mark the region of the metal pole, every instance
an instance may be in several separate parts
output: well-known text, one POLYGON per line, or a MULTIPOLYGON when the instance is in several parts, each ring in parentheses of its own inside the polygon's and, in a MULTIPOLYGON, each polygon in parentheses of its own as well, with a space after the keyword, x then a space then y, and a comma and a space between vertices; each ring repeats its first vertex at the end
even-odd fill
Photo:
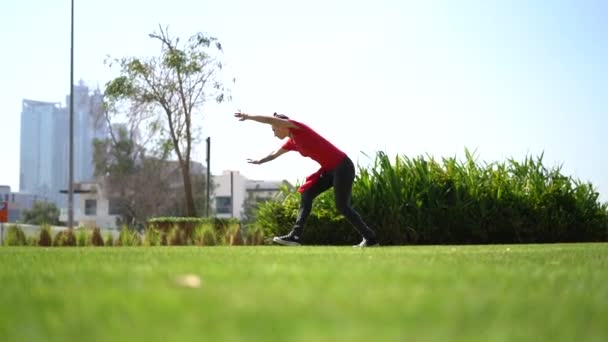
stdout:
POLYGON ((210 160, 210 137, 207 137, 206 141, 207 143, 207 160, 206 158, 207 166, 207 170, 206 189, 206 216, 209 217, 210 215, 210 195, 211 181, 210 160))
POLYGON ((231 217, 234 217, 234 195, 233 176, 233 171, 231 171, 230 174, 230 193, 231 213, 231 217))
POLYGON ((4 244, 4 239, 3 241, 4 233, 4 223, 2 222, 0 222, 1 229, 0 230, 0 246, 4 244))
POLYGON ((69 173, 68 196, 68 228, 72 230, 74 217, 73 216, 73 175, 73 141, 74 129, 73 124, 74 116, 73 111, 74 113, 74 62, 73 64, 74 56, 74 0, 71 0, 71 32, 70 65, 70 95, 69 118, 69 173))

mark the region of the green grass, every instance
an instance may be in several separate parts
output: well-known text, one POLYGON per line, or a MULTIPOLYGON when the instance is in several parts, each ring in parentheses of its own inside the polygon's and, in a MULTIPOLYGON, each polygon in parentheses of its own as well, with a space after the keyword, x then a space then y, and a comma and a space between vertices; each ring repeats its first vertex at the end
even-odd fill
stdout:
POLYGON ((346 247, 174 247, 54 248, 0 247, 0 341, 208 341, 231 340, 265 341, 608 341, 608 244, 563 244, 557 245, 448 246, 401 247, 360 250, 346 247), (203 282, 200 288, 179 288, 174 278, 185 273, 197 274, 203 282))

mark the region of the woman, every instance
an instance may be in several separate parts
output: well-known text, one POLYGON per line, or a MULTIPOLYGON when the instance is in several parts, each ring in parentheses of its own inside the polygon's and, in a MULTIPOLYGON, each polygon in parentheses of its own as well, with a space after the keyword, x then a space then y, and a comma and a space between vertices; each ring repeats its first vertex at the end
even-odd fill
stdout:
POLYGON ((296 222, 291 232, 284 236, 273 237, 273 241, 282 245, 297 246, 302 244, 301 239, 306 221, 311 212, 313 200, 319 195, 333 186, 336 206, 339 211, 353 226, 363 238, 362 242, 355 247, 365 247, 378 246, 376 233, 368 227, 359 214, 350 205, 351 201, 352 187, 355 176, 355 169, 352 161, 346 154, 305 124, 291 119, 284 115, 275 113, 271 116, 251 115, 239 112, 234 115, 241 121, 250 120, 271 125, 275 136, 280 139, 289 138, 280 149, 261 159, 257 160, 247 159, 250 164, 261 164, 273 160, 289 151, 298 151, 302 156, 309 157, 319 163, 321 167, 317 172, 307 177, 305 183, 297 189, 301 194, 301 204, 296 222))

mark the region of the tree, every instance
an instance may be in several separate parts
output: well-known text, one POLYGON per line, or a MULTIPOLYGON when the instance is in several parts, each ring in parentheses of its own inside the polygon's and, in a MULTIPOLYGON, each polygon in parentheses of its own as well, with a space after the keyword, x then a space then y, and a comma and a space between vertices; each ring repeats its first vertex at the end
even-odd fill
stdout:
MULTIPOLYGON (((206 193, 206 189, 207 179, 206 175, 196 174, 192 175, 193 193, 194 203, 197 208, 206 208, 207 204, 206 193)), ((167 216, 183 216, 187 213, 184 212, 185 205, 184 201, 184 197, 185 189, 182 187, 175 189, 176 198, 173 201, 173 205, 168 209, 167 216)), ((210 180, 212 182, 211 187, 212 194, 216 185, 210 180)))
POLYGON ((94 152, 95 174, 112 206, 117 207, 120 214, 120 220, 116 223, 120 225, 125 224, 131 227, 144 225, 148 217, 163 214, 172 204, 174 199, 171 195, 169 182, 166 178, 168 166, 166 160, 166 156, 153 151, 149 156, 146 150, 138 141, 137 122, 131 122, 130 126, 123 124, 111 124, 106 114, 109 128, 109 137, 105 139, 95 139, 94 144, 94 152))
POLYGON ((114 60, 109 64, 117 63, 120 67, 120 75, 106 84, 105 97, 108 111, 115 113, 123 112, 131 120, 135 119, 147 122, 150 136, 158 136, 158 146, 171 149, 179 161, 184 188, 184 197, 187 216, 196 216, 196 212, 190 168, 192 145, 198 141, 197 127, 193 118, 206 101, 214 100, 219 103, 230 99, 229 92, 224 86, 219 76, 223 65, 213 53, 222 53, 222 47, 217 38, 198 33, 190 37, 184 45, 180 44, 180 39, 171 37, 166 28, 159 27, 160 32, 151 33, 149 37, 158 41, 161 46, 160 56, 144 58, 126 57, 114 60))
POLYGON ((55 204, 47 202, 36 201, 33 206, 31 210, 23 210, 23 221, 27 224, 42 225, 46 224, 55 225, 59 223, 59 218, 60 214, 59 210, 55 204))

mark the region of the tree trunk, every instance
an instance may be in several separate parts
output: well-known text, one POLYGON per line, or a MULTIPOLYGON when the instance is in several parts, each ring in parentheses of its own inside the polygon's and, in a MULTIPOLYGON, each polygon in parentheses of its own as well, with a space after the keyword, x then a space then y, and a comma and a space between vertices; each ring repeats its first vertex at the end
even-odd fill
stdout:
POLYGON ((196 209, 194 203, 191 177, 190 170, 190 166, 188 162, 182 161, 182 167, 181 167, 183 179, 185 195, 186 213, 188 217, 196 217, 196 209))

